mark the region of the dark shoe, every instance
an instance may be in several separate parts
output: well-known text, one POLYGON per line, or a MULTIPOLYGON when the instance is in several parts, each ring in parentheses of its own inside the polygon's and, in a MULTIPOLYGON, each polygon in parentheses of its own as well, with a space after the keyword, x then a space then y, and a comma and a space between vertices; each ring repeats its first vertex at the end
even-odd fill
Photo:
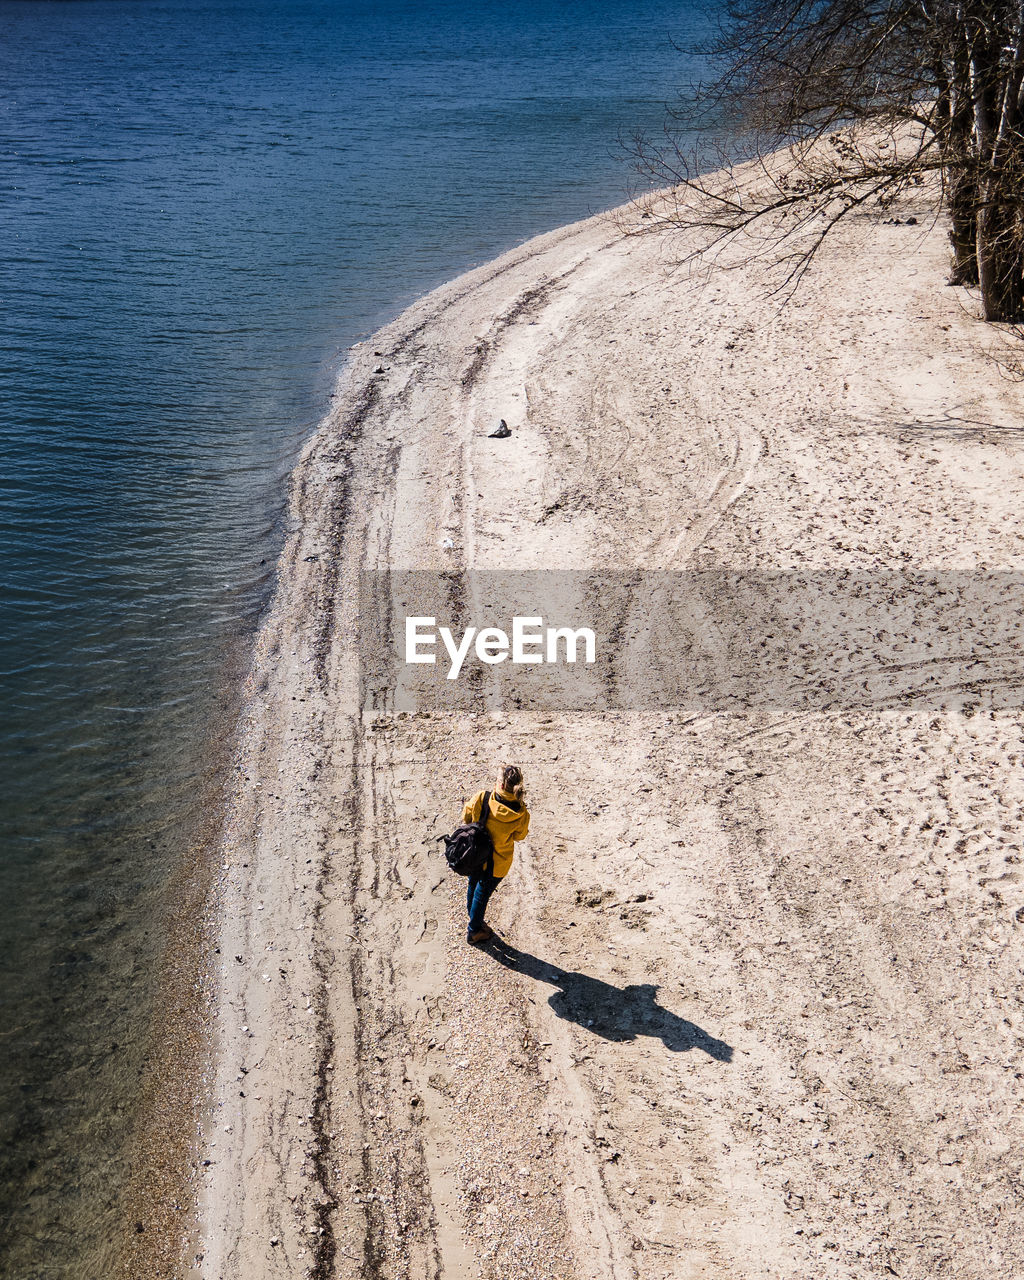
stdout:
POLYGON ((467 942, 475 945, 490 941, 494 936, 494 931, 485 925, 481 929, 474 932, 467 932, 467 942))

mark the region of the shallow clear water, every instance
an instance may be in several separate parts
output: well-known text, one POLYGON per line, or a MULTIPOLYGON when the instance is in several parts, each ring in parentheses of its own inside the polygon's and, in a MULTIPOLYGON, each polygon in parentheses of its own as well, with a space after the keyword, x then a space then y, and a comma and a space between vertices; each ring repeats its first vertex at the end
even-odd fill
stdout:
POLYGON ((0 998, 2 1002, 0 1240, 12 1276, 83 1276, 79 1260, 111 1234, 143 1058, 168 885, 195 830, 195 795, 212 770, 217 729, 231 721, 236 664, 267 595, 278 538, 284 477, 325 406, 346 347, 429 287, 531 235, 621 201, 631 176, 618 139, 662 120, 662 107, 694 68, 672 44, 693 40, 702 20, 686 4, 664 0, 445 4, 165 0, 0 3, 1 489, 3 850, 0 859, 0 998))

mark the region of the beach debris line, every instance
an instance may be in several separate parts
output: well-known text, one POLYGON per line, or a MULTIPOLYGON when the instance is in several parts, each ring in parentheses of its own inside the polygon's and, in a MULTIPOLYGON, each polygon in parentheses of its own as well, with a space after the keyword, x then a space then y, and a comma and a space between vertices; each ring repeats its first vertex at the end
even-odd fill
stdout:
POLYGON ((490 433, 488 438, 503 439, 510 437, 512 433, 505 419, 501 418, 496 430, 490 433))

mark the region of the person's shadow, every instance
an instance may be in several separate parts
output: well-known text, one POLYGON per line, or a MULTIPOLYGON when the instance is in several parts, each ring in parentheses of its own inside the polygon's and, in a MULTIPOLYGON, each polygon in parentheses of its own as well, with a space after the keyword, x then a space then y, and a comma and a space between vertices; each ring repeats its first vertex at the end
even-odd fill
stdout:
POLYGON ((719 1062, 732 1062, 733 1048, 695 1024, 672 1013, 657 1004, 655 997, 658 987, 653 984, 636 984, 621 988, 585 974, 569 971, 522 951, 496 936, 480 949, 516 972, 558 988, 549 998, 548 1003, 557 1016, 577 1024, 608 1040, 622 1042, 632 1041, 642 1035, 660 1038, 668 1050, 679 1052, 700 1049, 719 1062))

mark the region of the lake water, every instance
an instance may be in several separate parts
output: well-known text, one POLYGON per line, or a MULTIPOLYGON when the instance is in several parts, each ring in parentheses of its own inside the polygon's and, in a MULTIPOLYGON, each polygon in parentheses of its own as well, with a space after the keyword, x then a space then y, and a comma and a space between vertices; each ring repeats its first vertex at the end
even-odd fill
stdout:
POLYGON ((0 228, 2 509, 0 662, 4 793, 0 866, 0 998, 2 1002, 0 1240, 6 1275, 83 1280, 113 1237, 166 927, 166 900, 197 837, 196 796, 218 778, 215 746, 236 709, 238 667, 270 587, 287 473, 325 406, 348 346, 428 288, 534 234, 623 201, 631 175, 619 139, 662 124, 663 107, 695 67, 676 47, 695 39, 702 21, 688 5, 665 0, 445 3, 201 0, 0 0, 0 228))

